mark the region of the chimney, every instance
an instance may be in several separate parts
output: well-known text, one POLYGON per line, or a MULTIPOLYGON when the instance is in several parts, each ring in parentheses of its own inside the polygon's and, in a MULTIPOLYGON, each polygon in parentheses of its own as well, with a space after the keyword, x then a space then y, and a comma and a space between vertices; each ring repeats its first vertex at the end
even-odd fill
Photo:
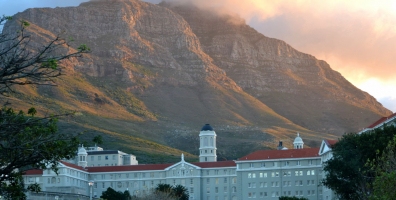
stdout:
POLYGON ((283 148, 283 142, 281 141, 279 141, 279 144, 277 148, 278 150, 282 150, 283 148))

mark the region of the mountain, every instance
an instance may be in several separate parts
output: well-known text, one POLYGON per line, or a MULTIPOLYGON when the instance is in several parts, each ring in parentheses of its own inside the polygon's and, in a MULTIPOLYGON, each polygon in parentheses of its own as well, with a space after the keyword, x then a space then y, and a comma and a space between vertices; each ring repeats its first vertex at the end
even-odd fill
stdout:
POLYGON ((135 0, 98 0, 84 3, 77 7, 29 9, 14 16, 14 20, 7 22, 4 28, 5 33, 16 31, 18 18, 32 23, 28 30, 32 36, 31 46, 39 48, 42 43, 58 35, 74 38, 72 44, 87 44, 93 52, 81 58, 72 59, 62 63, 64 75, 57 80, 58 87, 40 86, 18 87, 18 92, 6 100, 23 109, 32 105, 45 112, 76 112, 75 117, 62 120, 62 131, 88 131, 87 140, 91 133, 101 134, 106 138, 107 146, 116 147, 143 157, 144 162, 159 162, 176 158, 181 151, 189 152, 188 157, 195 160, 198 153, 198 136, 200 128, 206 123, 212 124, 218 135, 219 158, 232 159, 261 148, 274 148, 280 139, 290 148, 296 132, 300 132, 307 146, 316 146, 322 138, 335 138, 345 132, 356 131, 378 118, 392 113, 368 94, 356 88, 325 62, 298 51, 282 41, 266 37, 249 26, 241 19, 233 15, 222 15, 186 4, 163 3, 156 5, 135 0))

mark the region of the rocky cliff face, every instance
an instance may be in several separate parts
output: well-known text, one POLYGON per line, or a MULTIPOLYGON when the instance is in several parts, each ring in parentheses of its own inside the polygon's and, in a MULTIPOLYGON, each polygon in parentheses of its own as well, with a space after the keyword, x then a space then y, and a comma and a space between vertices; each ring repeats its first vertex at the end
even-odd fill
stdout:
MULTIPOLYGON (((77 7, 30 9, 16 15, 16 19, 22 18, 32 23, 31 34, 46 37, 60 34, 74 39, 76 43, 85 43, 93 50, 91 54, 82 58, 64 63, 67 75, 59 81, 59 88, 31 88, 19 97, 25 101, 33 102, 38 99, 43 102, 52 102, 50 109, 78 110, 85 115, 94 115, 119 120, 125 120, 135 125, 133 129, 124 130, 115 125, 116 131, 143 137, 195 153, 197 132, 203 123, 212 123, 219 133, 219 139, 223 138, 225 152, 243 144, 268 145, 272 140, 293 138, 296 131, 302 132, 309 140, 316 141, 328 134, 341 134, 347 131, 355 131, 383 115, 389 115, 390 111, 384 108, 372 97, 356 88, 335 71, 325 62, 316 59, 312 56, 299 52, 284 42, 264 36, 233 16, 222 16, 190 6, 165 4, 155 5, 134 0, 103 0, 84 3, 77 7), (34 94, 35 98, 26 98, 27 94, 34 94), (257 142, 260 137, 265 138, 268 143, 264 140, 257 142), (239 135, 243 132, 251 136, 239 135)), ((12 20, 4 26, 6 31, 14 31, 12 20)), ((92 125, 100 127, 102 124, 86 121, 92 125)), ((223 152, 226 157, 231 153, 223 152)))

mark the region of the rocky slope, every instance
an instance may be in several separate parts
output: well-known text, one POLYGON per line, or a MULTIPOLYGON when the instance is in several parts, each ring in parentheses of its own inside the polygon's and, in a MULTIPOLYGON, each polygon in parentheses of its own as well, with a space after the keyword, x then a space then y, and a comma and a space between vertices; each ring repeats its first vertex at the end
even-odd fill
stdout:
MULTIPOLYGON (((196 7, 165 4, 155 5, 135 0, 102 0, 83 3, 79 7, 29 9, 16 15, 15 19, 25 19, 31 23, 30 33, 42 40, 61 34, 66 37, 72 37, 76 44, 86 43, 93 51, 90 55, 63 63, 66 75, 58 79, 58 87, 22 87, 13 99, 21 104, 30 104, 52 111, 78 111, 79 116, 72 120, 74 124, 106 133, 112 132, 166 145, 197 154, 198 144, 198 131, 203 124, 210 123, 217 129, 220 157, 233 158, 264 146, 276 147, 276 140, 282 139, 290 144, 296 131, 301 132, 306 139, 307 146, 315 146, 322 137, 333 138, 347 131, 355 131, 383 115, 389 115, 390 111, 384 108, 372 97, 356 88, 324 62, 294 49, 282 41, 265 37, 233 16, 220 16, 210 11, 201 10, 196 7)), ((16 31, 15 20, 6 24, 4 31, 16 31)), ((126 141, 120 141, 121 146, 132 149, 126 141)))

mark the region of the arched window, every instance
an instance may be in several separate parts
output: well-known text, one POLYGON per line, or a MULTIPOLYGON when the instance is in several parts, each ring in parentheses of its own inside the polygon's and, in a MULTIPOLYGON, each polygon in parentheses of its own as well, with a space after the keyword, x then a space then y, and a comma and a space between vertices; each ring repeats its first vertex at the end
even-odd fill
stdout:
POLYGON ((204 141, 204 146, 208 146, 208 140, 205 136, 204 141))
POLYGON ((214 146, 213 139, 211 136, 210 141, 210 146, 214 146))

